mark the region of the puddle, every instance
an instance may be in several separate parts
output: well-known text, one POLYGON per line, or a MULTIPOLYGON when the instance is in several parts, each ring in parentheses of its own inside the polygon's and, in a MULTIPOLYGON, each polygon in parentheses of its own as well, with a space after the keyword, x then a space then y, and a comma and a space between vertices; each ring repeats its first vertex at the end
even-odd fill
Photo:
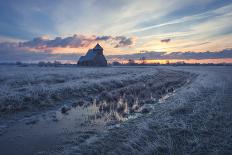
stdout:
MULTIPOLYGON (((77 141, 81 143, 82 141, 88 142, 92 138, 94 134, 106 131, 107 129, 111 129, 120 126, 120 122, 122 122, 142 116, 141 108, 148 105, 151 111, 154 107, 150 104, 145 104, 142 106, 138 105, 138 100, 135 101, 132 107, 128 108, 128 103, 121 98, 115 103, 106 103, 106 101, 103 101, 97 104, 95 100, 93 104, 72 107, 62 112, 61 108, 55 111, 50 111, 42 114, 38 114, 33 116, 26 117, 17 122, 12 126, 6 129, 6 132, 0 136, 0 147, 1 153, 5 155, 20 154, 33 154, 40 151, 52 150, 57 148, 58 146, 62 146, 63 143, 69 143, 70 138, 76 137, 75 142, 77 141)), ((167 94, 158 100, 154 100, 153 104, 158 101, 160 103, 166 99, 172 94, 167 94)))
POLYGON ((102 118, 97 118, 96 115, 99 109, 94 105, 86 107, 79 107, 73 108, 66 113, 68 114, 62 114, 61 111, 52 111, 48 113, 27 118, 25 118, 19 121, 12 126, 8 128, 6 132, 0 136, 0 146, 1 154, 7 155, 18 154, 34 154, 34 153, 42 150, 46 150, 54 148, 59 145, 64 141, 65 137, 72 133, 85 132, 89 130, 94 130, 99 131, 103 128, 105 123, 102 118))

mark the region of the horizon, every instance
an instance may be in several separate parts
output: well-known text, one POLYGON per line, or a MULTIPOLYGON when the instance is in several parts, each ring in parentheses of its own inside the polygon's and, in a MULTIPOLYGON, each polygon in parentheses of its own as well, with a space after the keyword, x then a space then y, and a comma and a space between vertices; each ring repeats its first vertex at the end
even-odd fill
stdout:
POLYGON ((54 1, 39 1, 33 2, 26 0, 19 1, 9 0, 0 4, 0 62, 13 62, 20 61, 25 62, 56 61, 73 62, 83 55, 97 43, 101 44, 104 49, 104 53, 109 61, 117 60, 121 62, 131 59, 139 60, 139 58, 144 57, 148 60, 155 61, 182 61, 194 63, 202 62, 205 63, 232 63, 232 21, 232 0, 207 0, 203 2, 200 0, 175 0, 162 5, 162 0, 131 1, 127 0, 125 1, 121 0, 117 1, 109 0, 66 1, 62 0, 54 1))

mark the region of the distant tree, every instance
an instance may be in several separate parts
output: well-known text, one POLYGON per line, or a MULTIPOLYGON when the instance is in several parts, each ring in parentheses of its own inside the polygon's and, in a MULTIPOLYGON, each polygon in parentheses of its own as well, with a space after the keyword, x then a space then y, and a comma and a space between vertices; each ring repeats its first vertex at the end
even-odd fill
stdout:
POLYGON ((16 65, 22 65, 23 63, 19 61, 18 62, 17 60, 16 65))
POLYGON ((59 61, 54 61, 54 66, 56 67, 61 65, 61 62, 59 61))
POLYGON ((117 61, 112 62, 112 65, 117 66, 117 65, 121 65, 121 63, 117 61))
POLYGON ((147 58, 143 57, 139 59, 143 62, 141 63, 144 64, 146 63, 146 59, 147 58))
POLYGON ((53 65, 49 60, 46 64, 46 66, 52 66, 53 65))
POLYGON ((16 64, 17 66, 22 67, 27 67, 29 65, 27 63, 23 63, 19 61, 17 61, 16 64))
POLYGON ((58 64, 58 65, 62 63, 59 61, 54 61, 54 64, 58 64))
POLYGON ((46 66, 46 63, 44 61, 40 61, 39 63, 38 61, 38 66, 41 67, 46 66))
POLYGON ((136 62, 132 59, 129 59, 128 61, 128 65, 134 65, 135 63, 136 62))

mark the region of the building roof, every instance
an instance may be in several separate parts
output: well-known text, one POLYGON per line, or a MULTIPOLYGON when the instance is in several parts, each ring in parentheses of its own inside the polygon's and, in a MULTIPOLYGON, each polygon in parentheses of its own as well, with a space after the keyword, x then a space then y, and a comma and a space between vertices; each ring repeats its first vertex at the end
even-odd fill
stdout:
POLYGON ((102 52, 103 50, 103 49, 98 43, 93 49, 89 49, 85 56, 81 56, 79 59, 78 63, 81 64, 88 63, 90 63, 86 65, 105 66, 107 65, 107 61, 104 56, 102 52))
POLYGON ((104 49, 97 43, 97 45, 93 48, 96 49, 102 49, 100 50, 104 49))
POLYGON ((81 62, 84 61, 88 61, 93 60, 96 55, 97 55, 97 51, 95 51, 91 49, 89 50, 88 50, 87 54, 84 56, 80 57, 79 61, 81 62))

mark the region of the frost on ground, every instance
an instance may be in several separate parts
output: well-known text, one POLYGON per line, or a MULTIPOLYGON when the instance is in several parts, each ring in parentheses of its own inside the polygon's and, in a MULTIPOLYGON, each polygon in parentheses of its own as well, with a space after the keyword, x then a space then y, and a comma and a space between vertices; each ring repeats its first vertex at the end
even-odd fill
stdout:
POLYGON ((12 154, 19 152, 26 154, 33 154, 42 150, 51 150, 53 145, 57 145, 58 150, 67 144, 81 144, 93 138, 97 133, 101 133, 116 125, 131 118, 136 118, 134 114, 146 114, 152 111, 151 105, 167 94, 173 92, 177 89, 191 80, 194 74, 187 72, 156 68, 157 67, 123 67, 91 68, 69 67, 62 67, 57 68, 53 67, 42 67, 31 66, 23 68, 14 66, 1 66, 0 84, 0 106, 1 113, 0 122, 1 126, 0 148, 4 154, 12 154), (12 150, 9 146, 16 148, 12 150))
POLYGON ((232 152, 232 103, 232 67, 179 67, 175 70, 190 71, 199 75, 196 80, 190 84, 180 89, 175 95, 171 96, 163 102, 155 104, 153 112, 149 115, 145 115, 141 117, 122 123, 121 126, 114 128, 103 134, 98 135, 98 138, 79 145, 69 145, 63 150, 61 154, 179 154, 231 154, 232 152))
MULTIPOLYGON (((53 105, 66 99, 76 99, 73 105, 77 105, 91 102, 95 99, 99 102, 103 100, 110 102, 117 99, 125 94, 127 95, 128 104, 132 104, 134 95, 145 99, 153 95, 161 95, 165 93, 167 87, 172 91, 173 87, 181 85, 186 75, 185 74, 177 76, 175 72, 161 72, 153 68, 88 68, 66 67, 59 68, 47 67, 46 68, 33 66, 24 68, 15 66, 0 66, 0 112, 13 112, 28 109, 32 109, 36 107, 44 107, 53 105), (145 87, 149 87, 149 90, 144 91, 145 87), (158 89, 159 91, 153 90, 151 89, 158 89), (156 91, 156 94, 151 93, 156 91)), ((104 108, 109 108, 107 107, 101 106, 104 108)))
POLYGON ((68 67, 56 68, 50 67, 42 68, 33 66, 24 68, 12 66, 10 67, 0 67, 0 81, 0 103, 1 107, 0 128, 0 150, 5 154, 118 154, 230 154, 232 143, 232 125, 231 121, 232 83, 232 67, 126 67, 88 68, 68 67), (16 121, 11 122, 12 116, 16 114, 16 121))
POLYGON ((148 74, 153 74, 157 72, 155 69, 144 69, 140 68, 136 69, 118 68, 88 68, 66 67, 61 67, 57 68, 51 67, 27 67, 25 68, 13 66, 0 66, 0 110, 3 112, 9 112, 20 110, 27 108, 31 108, 31 106, 47 106, 52 105, 58 101, 61 101, 65 99, 76 98, 87 100, 90 100, 92 95, 96 95, 100 92, 115 88, 120 87, 124 84, 134 83, 138 81, 139 76, 143 75, 143 73, 145 77, 148 74))

